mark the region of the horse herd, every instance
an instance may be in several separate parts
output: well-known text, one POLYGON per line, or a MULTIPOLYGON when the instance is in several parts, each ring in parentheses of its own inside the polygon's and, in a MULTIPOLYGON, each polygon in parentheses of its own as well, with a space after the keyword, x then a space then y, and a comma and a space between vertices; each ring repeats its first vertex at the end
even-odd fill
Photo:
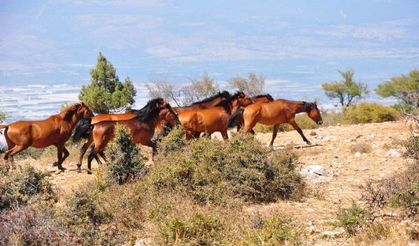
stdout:
POLYGON ((281 99, 274 100, 269 94, 250 97, 242 92, 236 92, 233 96, 226 90, 203 100, 184 107, 172 107, 162 98, 151 99, 141 110, 134 110, 121 114, 100 114, 95 116, 89 108, 82 102, 67 106, 59 113, 51 116, 45 120, 29 121, 19 121, 6 125, 0 125, 0 129, 5 129, 4 134, 8 147, 4 159, 13 163, 13 156, 29 147, 44 148, 53 145, 57 147, 57 161, 52 164, 61 170, 65 170, 61 163, 70 155, 65 144, 75 130, 73 137, 76 142, 82 138, 87 139, 80 151, 80 157, 76 169, 81 172, 82 161, 85 153, 91 146, 91 151, 88 157, 88 173, 91 174, 91 164, 94 158, 98 163, 102 163, 99 156, 106 161, 104 151, 108 143, 114 138, 115 128, 118 124, 129 130, 134 143, 148 146, 153 149, 153 156, 156 152, 156 141, 152 138, 157 132, 157 139, 167 134, 173 126, 182 125, 187 139, 198 138, 202 134, 209 136, 215 132, 220 132, 223 138, 228 140, 228 129, 234 127, 245 132, 253 133, 254 126, 258 123, 269 125, 273 125, 273 132, 270 146, 272 147, 281 123, 288 123, 299 133, 305 142, 310 143, 304 135, 295 120, 295 114, 305 112, 316 124, 322 124, 322 118, 316 104, 302 101, 293 101, 281 99))

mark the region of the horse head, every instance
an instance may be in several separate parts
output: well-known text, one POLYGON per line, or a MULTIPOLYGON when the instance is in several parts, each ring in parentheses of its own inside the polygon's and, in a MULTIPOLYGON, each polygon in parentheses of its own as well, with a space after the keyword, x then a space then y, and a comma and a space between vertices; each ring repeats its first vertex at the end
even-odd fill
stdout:
POLYGON ((81 114, 83 118, 90 118, 94 116, 93 112, 91 111, 87 105, 83 102, 82 101, 79 105, 77 112, 80 116, 81 114))
POLYGON ((306 111, 309 117, 310 118, 319 125, 323 124, 323 123, 320 111, 317 106, 316 102, 312 103, 310 103, 304 102, 305 111, 306 111))
POLYGON ((246 95, 246 94, 241 91, 237 91, 232 97, 232 100, 236 100, 238 106, 242 106, 243 107, 248 106, 248 105, 253 103, 252 99, 246 95))
POLYGON ((178 117, 178 115, 173 109, 169 103, 166 103, 163 108, 163 109, 160 113, 160 120, 162 120, 166 122, 172 126, 179 125, 180 125, 180 121, 178 117))
POLYGON ((83 103, 78 103, 70 105, 64 108, 60 114, 64 120, 72 120, 77 121, 82 118, 89 118, 93 117, 93 112, 82 102, 83 103))

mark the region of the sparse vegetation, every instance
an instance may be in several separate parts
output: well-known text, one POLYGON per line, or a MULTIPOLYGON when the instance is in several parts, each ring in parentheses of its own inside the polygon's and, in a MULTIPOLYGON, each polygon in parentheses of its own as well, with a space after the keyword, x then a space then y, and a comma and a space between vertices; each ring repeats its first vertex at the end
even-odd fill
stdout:
POLYGON ((366 153, 370 153, 372 150, 372 148, 370 144, 364 143, 355 143, 357 144, 352 144, 350 147, 351 153, 355 154, 356 153, 362 153, 360 154, 366 153))
POLYGON ((406 149, 406 153, 405 151, 404 156, 415 159, 415 160, 419 160, 419 136, 417 136, 411 135, 407 140, 403 141, 403 145, 406 149))
POLYGON ((344 117, 348 122, 353 123, 367 123, 393 121, 400 119, 400 114, 394 109, 390 107, 384 106, 380 104, 374 103, 360 103, 362 104, 354 105, 349 107, 344 110, 344 117))
POLYGON ((353 202, 351 207, 347 208, 341 208, 338 213, 337 216, 338 221, 338 225, 343 227, 346 231, 348 234, 353 235, 360 230, 366 227, 369 219, 371 215, 369 212, 358 205, 354 202, 353 202))
POLYGON ((4 176, 0 181, 0 210, 5 210, 18 207, 26 204, 38 198, 42 200, 50 200, 55 198, 54 193, 51 188, 50 183, 46 179, 46 174, 39 171, 30 166, 24 166, 22 170, 13 170, 8 172, 6 167, 3 165, 1 169, 4 176))

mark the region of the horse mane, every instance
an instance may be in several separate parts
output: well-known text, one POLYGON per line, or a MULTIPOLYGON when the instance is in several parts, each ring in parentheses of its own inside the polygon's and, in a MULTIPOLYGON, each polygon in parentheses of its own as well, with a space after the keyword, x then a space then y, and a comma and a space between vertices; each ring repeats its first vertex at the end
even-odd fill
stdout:
POLYGON ((231 107, 230 102, 238 98, 244 92, 238 91, 235 94, 221 101, 213 107, 220 107, 218 106, 224 107, 225 110, 229 113, 231 113, 231 107))
POLYGON ((260 95, 254 96, 254 98, 261 98, 265 97, 268 98, 269 101, 273 101, 275 99, 269 94, 264 94, 260 95))
POLYGON ((229 92, 227 91, 221 91, 223 92, 218 92, 218 93, 214 95, 197 102, 192 103, 191 105, 193 105, 209 102, 219 97, 224 97, 229 98, 231 96, 229 92))
POLYGON ((315 103, 313 103, 302 101, 302 104, 303 102, 305 112, 309 112, 314 104, 315 103))
POLYGON ((62 111, 58 114, 61 115, 64 120, 68 120, 69 118, 70 117, 71 117, 73 112, 77 110, 81 105, 81 103, 74 103, 76 104, 71 104, 67 106, 62 110, 60 110, 62 111))
POLYGON ((145 106, 139 110, 132 110, 131 112, 135 113, 137 115, 137 119, 144 121, 151 117, 157 116, 160 111, 160 102, 164 99, 160 98, 154 98, 156 99, 149 100, 145 106))

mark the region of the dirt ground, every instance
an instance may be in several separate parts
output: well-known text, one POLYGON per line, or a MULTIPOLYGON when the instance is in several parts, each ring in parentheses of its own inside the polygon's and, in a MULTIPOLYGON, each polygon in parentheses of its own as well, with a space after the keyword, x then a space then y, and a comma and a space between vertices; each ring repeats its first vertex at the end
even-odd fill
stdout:
MULTIPOLYGON (((402 153, 403 149, 398 142, 407 138, 409 133, 403 122, 378 123, 326 127, 313 130, 304 130, 306 137, 311 141, 313 145, 306 145, 296 131, 279 133, 274 144, 274 151, 285 148, 294 150, 299 156, 299 169, 312 165, 320 165, 329 171, 330 177, 323 179, 317 179, 307 178, 308 194, 302 201, 281 201, 269 204, 250 206, 246 208, 247 212, 267 213, 272 210, 279 210, 291 216, 307 227, 311 233, 308 244, 325 245, 347 244, 349 239, 339 237, 335 238, 325 237, 327 233, 335 234, 336 228, 331 224, 336 221, 336 213, 340 207, 350 206, 353 201, 359 201, 361 197, 362 187, 369 180, 379 180, 404 170, 408 161, 400 156, 390 156, 389 151, 402 153), (369 144, 372 152, 363 154, 351 152, 351 145, 369 144)), ((43 158, 41 163, 28 160, 21 161, 21 163, 37 163, 35 167, 52 172, 51 180, 61 197, 72 192, 76 187, 95 179, 95 175, 87 175, 85 168, 81 174, 76 172, 78 149, 70 149, 71 154, 64 164, 67 170, 59 174, 51 164, 55 155, 49 153, 49 158, 43 158)), ((272 133, 261 133, 256 136, 263 144, 268 145, 272 133)), ((148 157, 151 152, 146 149, 148 157)), ((98 167, 94 161, 93 168, 98 167)))

